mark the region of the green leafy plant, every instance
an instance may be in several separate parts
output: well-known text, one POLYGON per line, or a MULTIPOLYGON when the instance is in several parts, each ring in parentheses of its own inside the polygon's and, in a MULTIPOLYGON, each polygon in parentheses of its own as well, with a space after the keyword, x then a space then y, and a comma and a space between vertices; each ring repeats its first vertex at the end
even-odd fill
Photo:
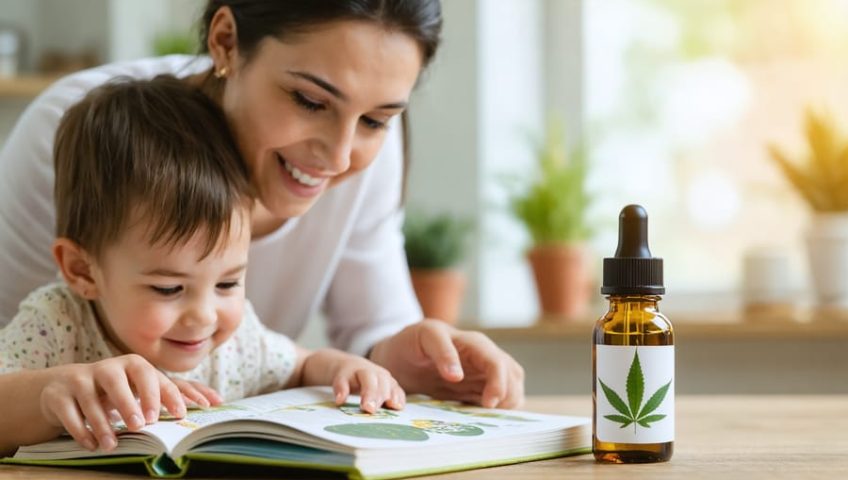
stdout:
POLYGON ((155 36, 153 40, 153 54, 156 56, 162 56, 174 54, 195 54, 198 50, 196 36, 191 33, 177 32, 165 32, 155 36))
POLYGON ((587 223, 586 212, 592 200, 586 189, 586 179, 588 171, 585 153, 582 148, 575 149, 568 153, 566 149, 562 124, 559 120, 551 119, 548 124, 545 140, 537 147, 538 169, 534 180, 524 187, 523 192, 511 195, 510 206, 512 213, 524 224, 532 238, 534 245, 540 245, 552 243, 574 243, 586 240, 593 232, 587 223))
POLYGON ((848 211, 848 140, 841 133, 832 117, 823 113, 817 113, 808 107, 806 112, 805 121, 806 138, 810 148, 807 156, 799 161, 790 160, 783 150, 774 145, 769 145, 769 152, 787 179, 815 212, 839 212, 848 211))
POLYGON ((466 248, 466 238, 471 229, 471 222, 446 213, 430 216, 419 213, 412 213, 407 216, 403 229, 405 237, 405 250, 409 267, 416 269, 440 269, 452 267, 458 263, 464 256, 466 248))
POLYGON ((620 428, 624 428, 633 423, 635 433, 637 424, 645 428, 650 428, 650 424, 664 419, 667 415, 657 414, 652 414, 662 403, 671 385, 671 380, 655 392, 643 406, 642 402, 644 393, 644 378, 637 351, 635 354, 628 373, 626 383, 627 403, 611 388, 598 378, 605 396, 609 402, 621 415, 604 415, 605 419, 622 424, 620 428))

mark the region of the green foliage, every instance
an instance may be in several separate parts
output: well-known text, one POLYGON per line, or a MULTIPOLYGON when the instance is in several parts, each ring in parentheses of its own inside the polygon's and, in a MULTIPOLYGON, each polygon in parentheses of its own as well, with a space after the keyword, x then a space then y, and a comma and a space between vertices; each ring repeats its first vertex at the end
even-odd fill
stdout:
POLYGON ((421 213, 413 213, 407 215, 403 230, 405 237, 405 247, 407 259, 410 268, 425 269, 439 269, 453 267, 464 257, 466 246, 466 238, 471 229, 471 224, 466 220, 444 213, 432 216, 427 216, 421 213))
POLYGON ((609 420, 623 425, 619 428, 624 428, 633 423, 635 431, 636 424, 649 429, 651 423, 664 419, 666 415, 652 414, 662 403, 671 385, 671 380, 654 393, 642 407, 642 403, 644 392, 644 378, 637 352, 636 351, 626 381, 626 392, 629 403, 625 403, 619 395, 599 378, 599 382, 608 401, 622 415, 607 415, 603 417, 609 420))
POLYGON ((592 233, 586 218, 586 213, 591 201, 585 185, 588 171, 585 153, 582 149, 576 149, 569 154, 566 150, 561 122, 552 119, 548 125, 545 141, 538 148, 538 169, 536 177, 523 191, 512 196, 510 205, 512 213, 524 224, 532 238, 534 245, 540 245, 550 243, 576 243, 587 239, 592 233))
POLYGON ((805 124, 806 136, 810 149, 806 157, 799 161, 792 161, 781 149, 774 145, 769 145, 770 154, 787 179, 815 212, 841 212, 848 211, 848 141, 837 128, 836 123, 831 117, 823 113, 818 114, 808 107, 806 113, 805 124))
POLYGON ((191 33, 179 32, 168 32, 156 35, 153 40, 153 52, 154 56, 162 56, 174 54, 194 54, 198 52, 196 36, 191 33))

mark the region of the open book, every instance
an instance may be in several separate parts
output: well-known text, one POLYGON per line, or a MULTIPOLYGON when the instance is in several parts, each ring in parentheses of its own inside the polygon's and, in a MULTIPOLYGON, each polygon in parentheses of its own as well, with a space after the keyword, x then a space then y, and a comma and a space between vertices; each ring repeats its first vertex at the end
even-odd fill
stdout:
POLYGON ((336 407, 330 387, 307 387, 276 392, 201 410, 191 410, 184 419, 164 419, 133 434, 119 423, 118 447, 108 454, 87 451, 67 436, 37 445, 21 447, 13 457, 3 459, 2 463, 81 466, 144 462, 151 476, 183 476, 192 461, 201 461, 270 465, 344 472, 351 478, 382 479, 485 467, 590 452, 591 424, 589 418, 548 415, 510 410, 487 409, 450 402, 411 398, 402 411, 382 409, 373 414, 362 413, 358 407, 359 397, 351 396, 347 404, 336 407))

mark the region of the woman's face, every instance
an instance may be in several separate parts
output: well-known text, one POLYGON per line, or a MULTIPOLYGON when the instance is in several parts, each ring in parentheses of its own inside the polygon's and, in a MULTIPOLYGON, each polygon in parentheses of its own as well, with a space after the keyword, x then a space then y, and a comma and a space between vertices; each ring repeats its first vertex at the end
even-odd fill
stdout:
POLYGON ((415 40, 403 33, 387 30, 374 22, 340 21, 314 28, 304 33, 287 36, 283 41, 272 38, 263 38, 248 61, 237 53, 227 76, 221 100, 248 166, 262 206, 275 218, 281 219, 303 215, 324 191, 365 168, 373 161, 385 139, 388 121, 404 111, 421 68, 421 52, 415 40))

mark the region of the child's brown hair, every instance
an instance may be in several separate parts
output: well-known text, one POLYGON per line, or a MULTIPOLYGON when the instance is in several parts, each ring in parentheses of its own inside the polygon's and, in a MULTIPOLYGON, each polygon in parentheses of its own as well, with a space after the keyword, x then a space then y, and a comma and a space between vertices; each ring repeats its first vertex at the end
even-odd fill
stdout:
POLYGON ((151 244, 176 245, 187 241, 202 230, 207 237, 205 255, 211 252, 223 234, 229 232, 234 211, 251 205, 252 199, 248 173, 221 109, 204 93, 171 76, 160 76, 150 80, 119 79, 94 89, 65 113, 58 128, 54 145, 55 179, 54 197, 57 215, 57 236, 71 239, 96 256, 125 230, 136 211, 149 223, 148 233, 151 244))

